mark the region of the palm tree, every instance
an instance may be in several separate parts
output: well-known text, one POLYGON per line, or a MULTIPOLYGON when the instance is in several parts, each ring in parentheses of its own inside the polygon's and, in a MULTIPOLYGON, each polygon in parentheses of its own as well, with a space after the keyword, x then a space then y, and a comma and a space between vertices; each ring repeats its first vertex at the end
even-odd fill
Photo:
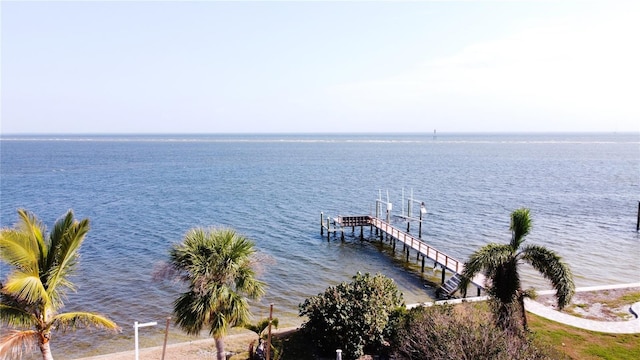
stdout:
POLYGON ((63 308, 67 290, 76 290, 69 278, 75 269, 79 255, 78 251, 90 227, 88 219, 74 220, 73 212, 69 210, 65 216, 56 221, 52 232, 46 236, 46 227, 31 213, 19 208, 19 221, 15 228, 0 229, 0 260, 7 263, 12 269, 4 283, 0 285, 0 321, 17 330, 7 332, 0 340, 0 358, 14 357, 21 358, 23 350, 33 348, 37 343, 44 360, 53 360, 50 345, 52 330, 72 330, 79 326, 93 326, 117 331, 119 329, 114 322, 99 314, 87 312, 58 313, 63 308))
POLYGON ((513 317, 515 311, 520 311, 523 327, 527 329, 527 321, 524 306, 524 298, 531 295, 521 289, 520 275, 518 267, 523 261, 529 264, 551 282, 556 291, 557 306, 561 309, 568 304, 575 291, 572 273, 569 268, 556 253, 541 246, 533 245, 521 246, 531 228, 529 209, 521 208, 512 212, 510 229, 512 233, 512 238, 510 244, 499 244, 491 243, 481 248, 472 254, 465 265, 462 275, 462 281, 459 287, 464 295, 471 279, 481 271, 487 276, 489 296, 496 300, 494 308, 498 324, 506 329, 515 326, 515 321, 513 317))
POLYGON ((198 334, 206 326, 215 340, 218 360, 224 359, 224 337, 230 327, 248 323, 251 316, 246 296, 252 299, 257 299, 264 294, 264 283, 256 279, 254 256, 254 245, 250 240, 231 229, 216 229, 206 230, 198 228, 189 231, 182 242, 173 246, 170 251, 170 266, 188 286, 187 291, 179 296, 174 303, 174 312, 177 324, 190 335, 198 334))
MULTIPOLYGON (((261 320, 254 324, 244 324, 243 327, 251 331, 257 333, 259 342, 268 339, 268 335, 264 333, 269 329, 269 324, 270 324, 277 329, 279 324, 278 318, 273 318, 271 321, 267 318, 261 320)), ((278 359, 277 349, 271 344, 267 344, 267 346, 270 346, 270 353, 274 355, 271 356, 272 359, 278 359)), ((253 348, 255 343, 254 339, 250 344, 249 351, 250 359, 253 359, 253 355, 254 353, 253 348)))

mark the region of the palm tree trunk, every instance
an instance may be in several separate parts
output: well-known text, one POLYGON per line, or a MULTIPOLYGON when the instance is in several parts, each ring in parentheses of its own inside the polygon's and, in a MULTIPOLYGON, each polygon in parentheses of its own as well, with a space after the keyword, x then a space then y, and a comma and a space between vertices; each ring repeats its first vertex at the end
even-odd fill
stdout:
POLYGON ((217 351, 217 360, 225 360, 224 340, 222 336, 215 338, 215 342, 217 351))
POLYGON ((524 301, 524 297, 522 293, 521 292, 518 296, 519 305, 520 305, 522 319, 523 327, 525 331, 528 331, 528 323, 526 311, 524 301))
POLYGON ((39 342, 39 346, 42 356, 43 360, 53 360, 53 357, 51 352, 49 339, 45 338, 44 338, 39 342))

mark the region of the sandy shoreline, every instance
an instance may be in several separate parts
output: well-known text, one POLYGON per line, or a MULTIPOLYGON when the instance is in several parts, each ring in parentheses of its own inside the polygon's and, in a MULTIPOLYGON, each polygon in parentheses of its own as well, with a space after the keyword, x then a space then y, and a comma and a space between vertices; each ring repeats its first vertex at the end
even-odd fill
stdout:
MULTIPOLYGON (((192 341, 167 345, 164 360, 182 360, 187 359, 191 360, 210 359, 215 358, 216 351, 214 339, 200 339, 192 341)), ((249 346, 252 341, 257 341, 257 335, 253 332, 247 330, 236 334, 225 336, 225 352, 237 353, 246 352, 249 346)), ((80 360, 130 360, 135 358, 135 350, 131 350, 122 352, 112 353, 77 359, 80 360)), ((162 358, 163 346, 152 347, 139 349, 139 360, 158 360, 162 358)), ((299 327, 292 327, 274 330, 271 334, 278 335, 283 335, 297 330, 299 327)))

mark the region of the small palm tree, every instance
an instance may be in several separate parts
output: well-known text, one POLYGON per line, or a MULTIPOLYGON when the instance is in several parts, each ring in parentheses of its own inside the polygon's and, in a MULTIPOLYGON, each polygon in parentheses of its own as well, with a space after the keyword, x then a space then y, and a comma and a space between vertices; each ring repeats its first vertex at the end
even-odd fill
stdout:
POLYGON ((498 324, 506 329, 515 326, 514 319, 514 311, 519 309, 521 313, 522 323, 526 330, 527 326, 526 313, 524 307, 524 298, 530 294, 522 290, 520 280, 519 267, 520 263, 525 262, 529 264, 551 282, 556 291, 557 306, 561 309, 568 304, 575 291, 572 273, 569 268, 556 253, 541 246, 535 245, 521 246, 531 228, 530 214, 528 209, 523 208, 512 211, 510 230, 512 230, 512 238, 510 244, 499 244, 491 243, 481 248, 472 254, 465 265, 460 286, 461 291, 465 294, 471 278, 483 270, 489 282, 488 294, 496 301, 497 308, 495 310, 498 324))
POLYGON ((218 229, 206 230, 198 228, 189 231, 182 242, 173 246, 170 251, 170 266, 188 286, 187 291, 179 296, 174 303, 174 312, 177 324, 190 335, 199 334, 206 326, 216 342, 218 360, 224 359, 224 337, 230 327, 248 323, 251 315, 247 298, 256 299, 263 295, 265 286, 263 282, 257 280, 253 262, 255 250, 252 242, 232 229, 218 229))
MULTIPOLYGON (((269 323, 269 319, 263 319, 254 324, 244 324, 243 327, 258 334, 259 338, 264 338, 267 336, 263 333, 268 330, 269 323)), ((273 318, 271 322, 272 326, 276 328, 277 330, 279 323, 279 322, 278 318, 273 318)))
POLYGON ((16 357, 21 359, 23 350, 38 346, 45 360, 53 360, 50 347, 51 331, 73 329, 79 326, 92 326, 114 330, 119 330, 114 322, 99 314, 87 312, 59 313, 68 290, 75 290, 69 277, 74 271, 79 256, 78 251, 89 229, 89 220, 76 221, 71 210, 54 224, 53 231, 46 236, 46 230, 42 223, 31 213, 21 209, 17 211, 21 219, 15 227, 0 230, 0 259, 13 268, 4 283, 0 284, 0 321, 17 330, 6 332, 0 340, 0 358, 16 357))
MULTIPOLYGON (((251 331, 256 333, 258 336, 258 340, 267 340, 268 334, 264 333, 268 331, 270 320, 267 318, 261 320, 254 324, 244 324, 243 327, 251 331)), ((277 349, 271 344, 267 344, 267 346, 270 346, 270 353, 276 356, 271 356, 272 359, 278 359, 277 349)), ((253 359, 252 355, 254 354, 253 348, 255 343, 254 339, 250 344, 249 352, 251 360, 253 359)), ((271 321, 271 325, 277 329, 279 324, 278 318, 273 318, 271 321)))

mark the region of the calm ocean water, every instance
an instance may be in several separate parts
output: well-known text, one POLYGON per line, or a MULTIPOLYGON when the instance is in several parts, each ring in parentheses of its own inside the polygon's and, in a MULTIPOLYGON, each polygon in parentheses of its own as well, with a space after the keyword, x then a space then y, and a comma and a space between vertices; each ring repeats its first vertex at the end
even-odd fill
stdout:
MULTIPOLYGON (((326 287, 349 279, 357 272, 384 273, 397 281, 408 303, 428 300, 432 293, 418 273, 405 270, 402 261, 368 241, 325 239, 320 236, 320 211, 330 216, 372 214, 380 190, 386 201, 387 191, 397 214, 410 193, 428 206, 422 237, 434 246, 462 260, 479 247, 490 242, 509 242, 509 212, 520 207, 530 207, 535 226, 527 241, 558 251, 571 266, 578 286, 640 282, 640 237, 635 230, 640 192, 640 135, 635 134, 457 134, 379 135, 363 134, 321 135, 23 136, 4 136, 0 142, 0 224, 11 227, 17 220, 16 208, 32 210, 49 226, 71 207, 78 218, 90 217, 92 228, 82 248, 80 268, 74 279, 79 291, 69 296, 65 310, 99 311, 115 319, 124 330, 119 335, 85 331, 53 338, 54 355, 62 359, 133 349, 133 322, 158 321, 159 326, 141 329, 141 346, 161 346, 164 319, 171 314, 172 302, 179 290, 176 284, 154 282, 151 277, 154 266, 167 258, 168 249, 192 227, 231 226, 255 241, 257 249, 274 259, 260 277, 269 284, 266 296, 252 307, 256 318, 266 317, 271 302, 283 326, 298 324, 297 307, 305 298, 323 291, 326 287)), ((527 270, 526 283, 541 290, 550 286, 527 270)), ((173 328, 171 343, 187 339, 173 328)), ((429 269, 426 276, 440 277, 429 269)), ((4 279, 7 267, 0 267, 4 279)))

